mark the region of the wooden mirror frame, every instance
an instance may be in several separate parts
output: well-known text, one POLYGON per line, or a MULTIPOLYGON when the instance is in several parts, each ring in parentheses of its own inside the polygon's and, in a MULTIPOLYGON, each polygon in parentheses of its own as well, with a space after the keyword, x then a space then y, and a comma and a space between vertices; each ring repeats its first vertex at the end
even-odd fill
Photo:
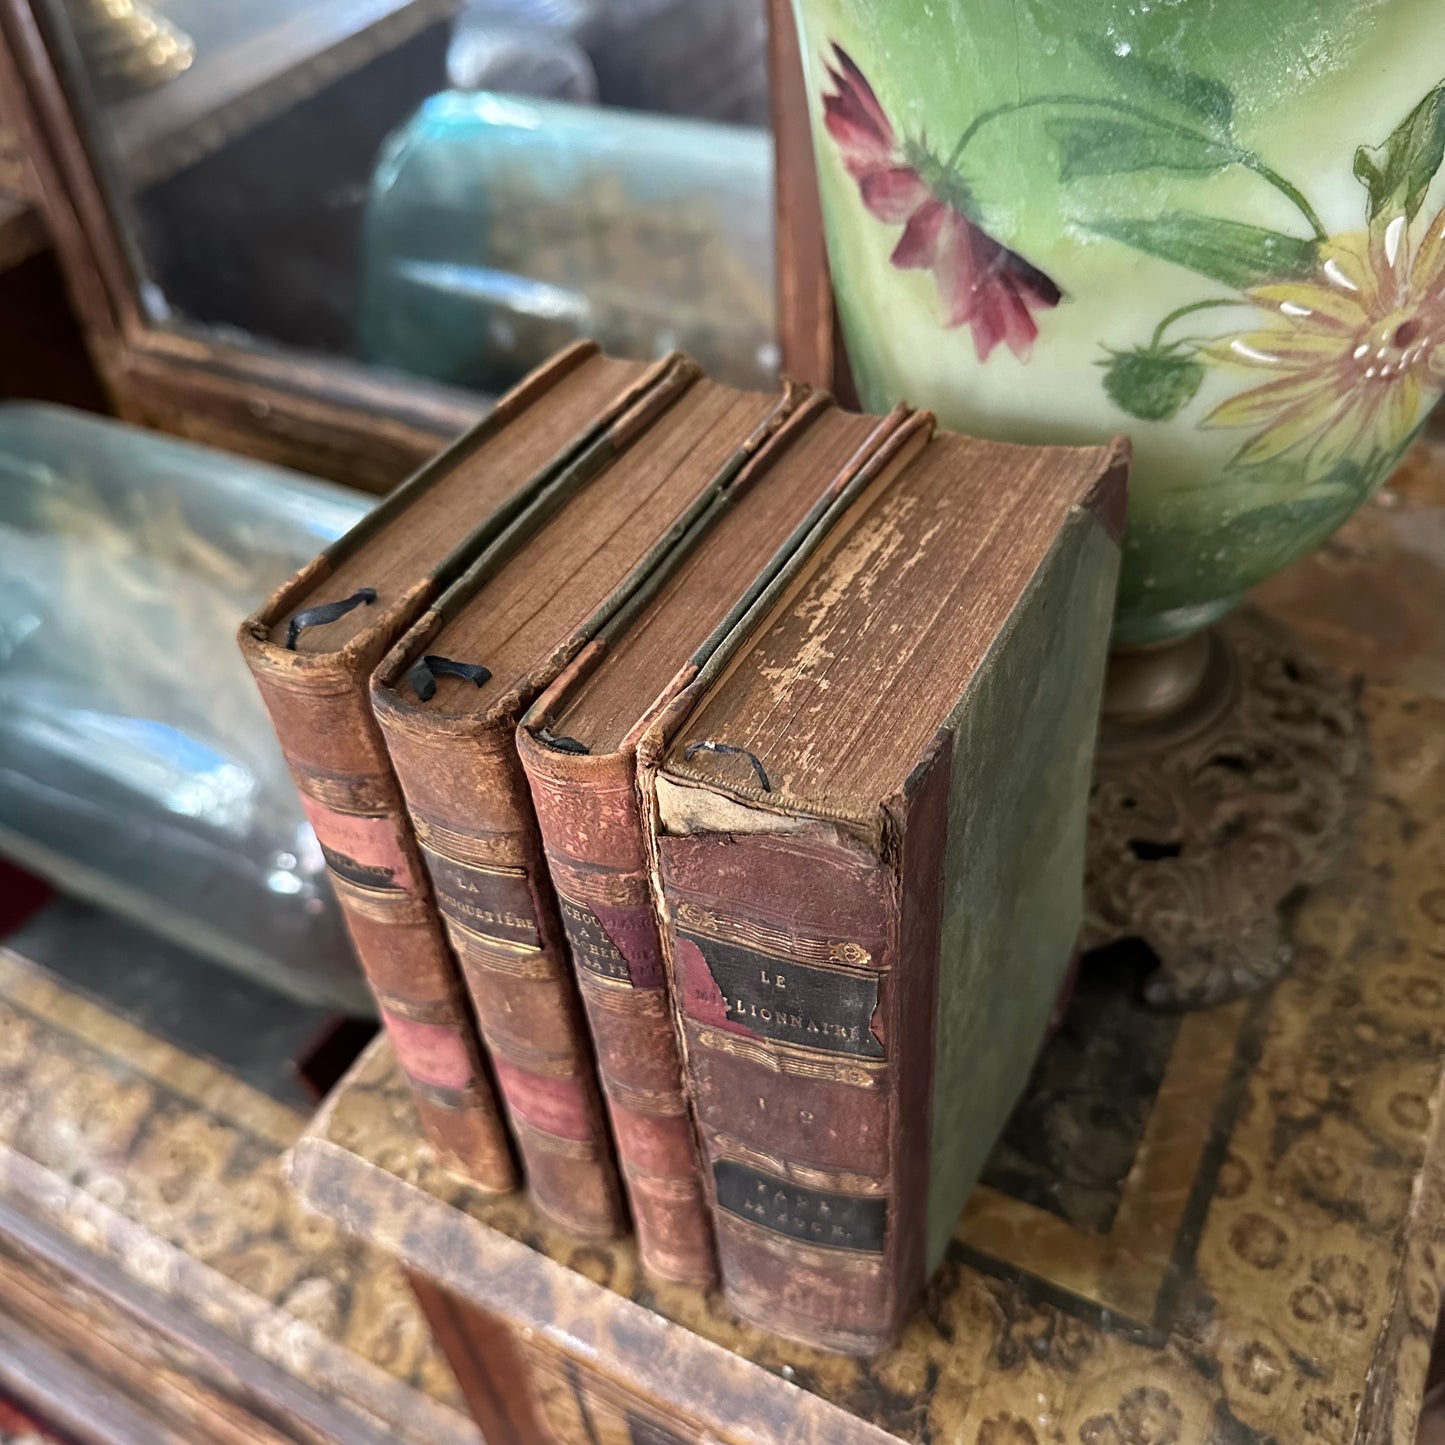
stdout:
POLYGON ((768 0, 770 33, 770 90, 775 153, 775 195, 777 310, 782 373, 831 391, 844 406, 858 406, 837 316, 828 263, 801 53, 791 0, 768 0))
POLYGON ((165 328, 152 322, 142 301, 139 260, 132 255, 114 186, 107 186, 92 138, 95 119, 64 79, 77 62, 69 36, 55 35, 37 0, 0 0, 0 93, 34 175, 37 198, 91 354, 117 415, 135 423, 378 491, 390 488, 486 411, 484 398, 420 380, 393 379, 365 367, 165 328))
MULTIPOLYGON (((486 402, 473 394, 417 379, 392 378, 364 366, 168 328, 152 321, 142 300, 139 258, 131 252, 122 188, 108 181, 95 139, 98 120, 80 98, 81 84, 65 84, 80 65, 69 35, 53 34, 43 0, 0 0, 0 94, 33 171, 38 201, 92 356, 117 415, 129 421, 380 492, 399 481, 485 412, 486 402)), ((776 144, 777 312, 783 372, 834 391, 845 404, 854 404, 853 390, 837 327, 826 257, 800 51, 789 0, 769 0, 772 122, 776 144)))

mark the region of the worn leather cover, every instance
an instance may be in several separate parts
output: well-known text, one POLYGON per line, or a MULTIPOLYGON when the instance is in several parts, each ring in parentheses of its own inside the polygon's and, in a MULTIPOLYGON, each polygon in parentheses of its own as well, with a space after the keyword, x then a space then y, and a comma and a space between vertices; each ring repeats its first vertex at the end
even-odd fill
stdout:
MULTIPOLYGON (((238 640, 261 693, 306 810, 327 858, 350 934, 398 1058, 411 1083, 423 1129, 448 1166, 488 1191, 504 1192, 517 1186, 515 1161, 455 965, 440 923, 401 794, 367 696, 367 683, 374 666, 440 589, 447 572, 488 542, 513 511, 482 518, 458 518, 459 542, 437 576, 417 578, 401 596, 372 608, 376 615, 348 645, 332 653, 290 651, 272 640, 277 626, 305 606, 309 595, 343 558, 384 528, 404 528, 410 502, 525 408, 544 399, 551 386, 597 350, 589 343, 564 351, 503 398, 488 418, 390 496, 362 522, 299 573, 241 626, 238 640)), ((539 475, 517 495, 520 502, 549 479, 539 475)))
MULTIPOLYGON (((522 518, 408 633, 375 671, 371 699, 401 782, 523 1160, 529 1189, 538 1208, 576 1234, 607 1239, 625 1230, 627 1217, 597 1085, 593 1054, 566 954, 562 922, 549 879, 529 789, 513 739, 521 714, 608 620, 690 527, 697 525, 730 475, 701 494, 661 540, 641 557, 626 584, 531 676, 515 683, 488 709, 461 716, 430 713, 400 689, 407 669, 504 560, 525 544, 531 523, 522 518)), ((684 364, 590 448, 536 507, 540 518, 639 438, 654 418, 698 376, 684 364)), ((783 404, 751 444, 760 444, 788 412, 783 404)))
POLYGON ((504 1192, 516 1186, 517 1178, 507 1137, 398 789, 363 691, 369 656, 283 656, 298 664, 288 668, 271 644, 257 640, 250 655, 254 672, 309 817, 331 865, 332 880, 358 956, 413 1092, 426 1137, 450 1167, 489 1191, 504 1192), (384 881, 373 887, 363 869, 384 881))
MULTIPOLYGON (((517 749, 527 774, 576 982, 584 1005, 644 1266, 662 1278, 705 1286, 715 1278, 712 1234, 664 981, 631 748, 594 756, 561 752, 538 742, 525 724, 517 730, 517 749)), ((606 651, 594 642, 562 676, 527 719, 546 727, 547 700, 566 695, 606 651)))
MULTIPOLYGON (((971 706, 965 694, 915 764, 898 796, 881 800, 876 834, 849 821, 768 804, 766 793, 719 785, 674 756, 652 765, 654 860, 664 908, 664 953, 682 1029, 686 1068, 707 1163, 723 1283, 731 1306, 750 1322, 823 1348, 867 1356, 890 1345, 917 1301, 928 1271, 935 1167, 934 1098, 939 1022, 939 983, 946 914, 967 892, 958 881, 976 859, 960 856, 957 818, 979 800, 960 796, 959 775, 980 786, 954 753, 971 706)), ((1107 560, 1088 563, 1089 617, 1099 623, 1086 664, 1101 676, 1118 545, 1112 522, 1124 483, 1120 472, 1073 513, 1067 528, 1105 533, 1107 560)), ((1092 719, 1081 712, 1055 741, 1063 754, 1085 761, 1076 792, 1085 788, 1092 719)), ((783 591, 777 587, 738 630, 740 646, 783 591)), ((1001 637, 990 670, 1006 662, 1019 605, 1001 637)), ((1075 596, 1069 574, 1053 603, 1066 608, 1075 596)), ((1026 679, 993 679, 1027 696, 1026 679)), ((1065 571, 1051 553, 1040 574, 1065 571)), ((1031 1053, 1009 1065, 1026 1073, 1031 1053)))
MULTIPOLYGON (((712 1225, 665 980, 659 924, 651 882, 647 816, 638 786, 638 747, 654 750, 667 739, 679 703, 722 640, 800 548, 806 548, 837 495, 868 466, 910 414, 902 407, 882 420, 812 511, 753 579, 740 579, 737 606, 655 699, 639 698, 639 716, 615 752, 579 754, 548 745, 545 734, 607 654, 606 638, 594 640, 538 699, 517 730, 517 748, 529 780, 552 881, 560 906, 570 958, 584 1004, 644 1266, 662 1278, 694 1284, 710 1284, 717 1274, 712 1225)), ((757 481, 827 403, 817 395, 799 411, 733 487, 736 495, 757 481)))
POLYGON ((527 786, 513 747, 514 715, 437 718, 379 686, 375 703, 446 923, 509 1116, 535 1204, 555 1220, 582 1236, 609 1238, 623 1230, 625 1218, 574 990, 562 962, 562 932, 545 874, 527 786))
MULTIPOLYGON (((520 1147, 531 1193, 539 1209, 576 1233, 604 1238, 622 1230, 626 1218, 597 1081, 595 1057, 567 952, 565 931, 515 737, 520 717, 601 630, 620 620, 712 523, 752 463, 807 402, 808 389, 790 384, 765 417, 664 534, 642 550, 629 576, 607 601, 526 678, 510 682, 498 700, 472 716, 435 714, 416 704, 403 682, 408 666, 493 574, 493 560, 483 557, 389 655, 373 678, 373 705, 386 735, 520 1147)), ((628 1111, 616 1125, 619 1145, 653 1177, 656 1186, 634 1196, 641 1228, 653 1239, 668 1238, 658 1272, 696 1276, 707 1233, 699 1228, 686 1166, 692 1145, 685 1111, 666 1123, 666 1073, 654 1040, 652 1054, 641 1049, 628 1111)), ((661 386, 573 468, 576 488, 630 445, 646 446, 645 428, 668 403, 661 386)), ((527 524, 523 521, 494 548, 498 565, 526 544, 527 524)), ((612 1021, 616 1032, 636 1027, 620 1016, 612 1021)), ((659 1007, 652 1016, 670 1030, 668 1013, 659 1007)))
POLYGON ((710 1169, 721 1265, 730 1304, 746 1319, 829 1348, 865 1353, 890 1333, 904 1306, 900 1265, 908 1231, 888 1226, 898 1206, 892 1178, 911 1142, 901 1104, 895 1040, 909 1039, 910 1066, 930 1071, 927 1019, 905 1016, 897 968, 901 881, 894 871, 827 822, 802 819, 804 827, 786 837, 722 832, 659 838, 662 880, 669 910, 676 983, 692 1086, 710 1169))

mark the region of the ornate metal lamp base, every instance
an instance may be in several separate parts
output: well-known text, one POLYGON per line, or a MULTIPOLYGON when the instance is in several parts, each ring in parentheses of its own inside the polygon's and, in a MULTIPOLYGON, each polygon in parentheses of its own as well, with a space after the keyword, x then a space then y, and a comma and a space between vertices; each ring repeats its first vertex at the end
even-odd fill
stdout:
POLYGON ((1128 938, 1141 938, 1161 960, 1145 987, 1149 1003, 1165 1009, 1214 1005, 1270 984, 1288 968, 1291 957, 1285 914, 1296 895, 1334 874, 1348 851, 1367 776, 1368 746, 1364 720, 1347 685, 1306 657, 1286 632, 1245 610, 1200 637, 1150 654, 1117 654, 1112 660, 1091 805, 1084 948, 1128 938))

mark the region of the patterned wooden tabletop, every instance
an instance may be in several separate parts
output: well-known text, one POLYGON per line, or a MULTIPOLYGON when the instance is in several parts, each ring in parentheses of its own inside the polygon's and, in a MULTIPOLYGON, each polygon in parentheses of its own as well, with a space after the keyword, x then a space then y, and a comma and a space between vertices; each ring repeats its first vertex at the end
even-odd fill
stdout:
POLYGON ((197 1441, 266 1440, 408 1442, 412 1445, 479 1445, 480 1440, 398 1268, 302 1208, 281 1183, 281 1158, 305 1125, 302 1115, 74 992, 40 967, 0 949, 0 1321, 17 1322, 108 1382, 166 1399, 191 1425, 184 1437, 197 1441), (257 1400, 277 1433, 253 1436, 257 1400))
POLYGON ((1262 590, 1258 604, 1357 684, 1372 743, 1372 787, 1349 864, 1335 883, 1305 900, 1297 918, 1295 970, 1273 993, 1204 1013, 1173 1017, 1145 1012, 1128 966, 1089 975, 957 1230, 943 1270, 899 1346, 864 1364, 790 1345, 735 1322, 719 1302, 682 1289, 654 1290, 640 1277, 631 1245, 578 1247, 546 1227, 519 1198, 489 1204, 437 1170, 424 1151, 385 1044, 375 1045, 293 1153, 292 1181, 310 1203, 477 1305, 511 1321, 549 1386, 542 1404, 560 1440, 600 1444, 684 1440, 832 1445, 900 1438, 918 1445, 1274 1445, 1412 1442, 1445 1271, 1445 1150, 1437 1148, 1445 1068, 1445 453, 1427 442, 1395 489, 1369 507, 1319 554, 1262 590))

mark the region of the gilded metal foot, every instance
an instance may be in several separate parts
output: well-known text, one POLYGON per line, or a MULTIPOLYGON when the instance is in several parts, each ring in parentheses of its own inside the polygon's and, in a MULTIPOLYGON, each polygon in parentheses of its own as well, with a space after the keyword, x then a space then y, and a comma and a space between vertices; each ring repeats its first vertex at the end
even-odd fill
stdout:
POLYGON ((1224 621, 1213 633, 1198 689, 1187 703, 1160 716, 1105 715, 1091 800, 1084 947, 1093 948, 1124 938, 1141 938, 1161 961, 1144 988, 1149 1004, 1176 1009, 1211 1006, 1269 985, 1288 969, 1291 957, 1286 914, 1300 892, 1327 880, 1345 860, 1368 771, 1368 735, 1353 693, 1343 681, 1311 661, 1286 632, 1247 610, 1224 621))

